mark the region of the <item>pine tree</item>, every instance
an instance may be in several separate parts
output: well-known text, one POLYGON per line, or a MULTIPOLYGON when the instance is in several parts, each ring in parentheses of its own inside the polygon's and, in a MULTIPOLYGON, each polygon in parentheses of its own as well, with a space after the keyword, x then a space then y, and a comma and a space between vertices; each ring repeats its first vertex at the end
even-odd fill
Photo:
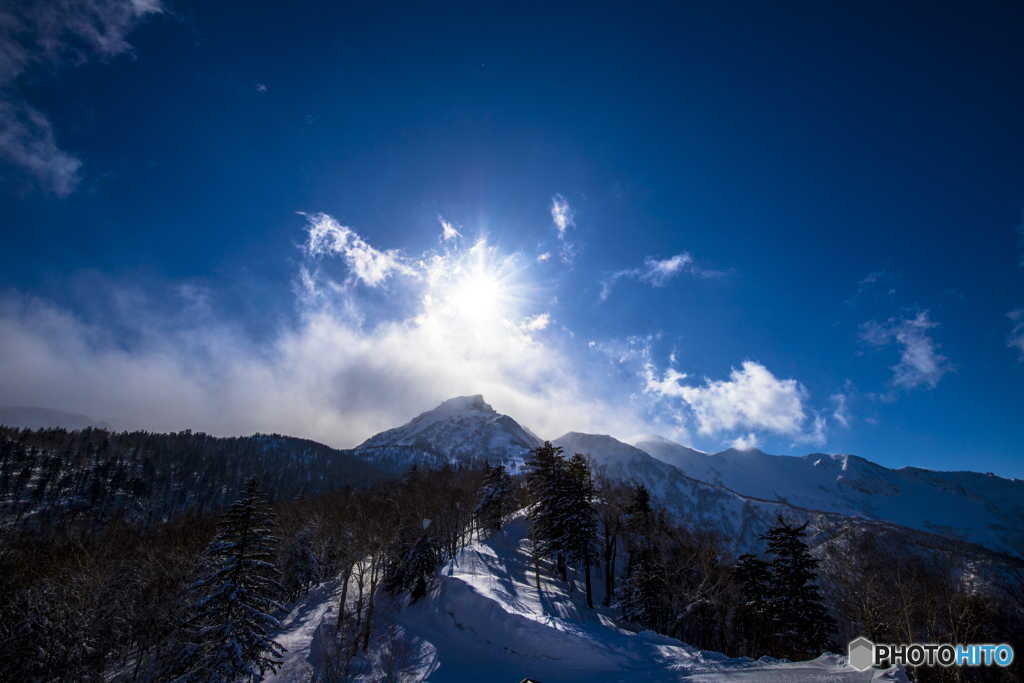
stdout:
POLYGON ((433 538, 424 532, 414 544, 410 551, 407 559, 405 576, 407 581, 411 599, 414 602, 427 595, 430 580, 436 575, 440 556, 439 548, 433 538))
POLYGON ((566 498, 566 487, 565 462, 562 448, 553 446, 550 442, 545 442, 543 446, 531 450, 531 460, 526 463, 529 470, 527 477, 527 485, 533 504, 531 511, 531 530, 536 580, 539 589, 539 559, 545 557, 555 557, 557 566, 565 580, 565 566, 561 543, 564 536, 560 512, 566 498))
POLYGON ((478 494, 479 501, 474 511, 474 515, 480 528, 490 530, 493 534, 500 530, 505 516, 512 511, 514 500, 514 492, 512 479, 502 463, 493 468, 485 464, 483 483, 478 494))
POLYGON ((594 489, 590 467, 585 457, 580 454, 574 454, 566 467, 567 496, 560 511, 560 526, 563 536, 558 544, 565 552, 566 560, 571 564, 585 566, 586 596, 588 607, 593 608, 591 580, 591 566, 598 557, 596 512, 593 505, 594 489))
POLYGON ((797 527, 786 523, 780 515, 775 524, 759 538, 767 542, 768 561, 749 555, 740 556, 733 574, 740 583, 745 603, 735 618, 752 655, 766 647, 775 656, 787 656, 793 660, 814 656, 830 646, 830 635, 836 631, 836 622, 829 614, 820 588, 816 585, 818 560, 812 556, 804 540, 807 523, 797 527))
POLYGON ((781 636, 785 650, 793 654, 793 658, 816 655, 829 646, 829 637, 836 629, 836 622, 828 613, 821 590, 816 584, 818 560, 812 556, 807 545, 803 540, 808 522, 798 527, 787 524, 780 515, 777 524, 769 529, 762 538, 768 542, 768 554, 773 556, 769 563, 771 578, 771 613, 777 636, 781 636))
POLYGON ((233 683, 240 678, 253 682, 261 681, 268 670, 275 673, 285 649, 268 636, 268 630, 279 625, 269 611, 284 608, 270 597, 283 589, 273 577, 281 574, 272 563, 277 538, 271 532, 276 525, 274 514, 259 490, 258 480, 254 477, 246 483, 244 497, 231 505, 218 524, 218 533, 207 548, 208 570, 190 589, 200 597, 192 609, 193 615, 185 622, 183 630, 192 636, 180 664, 184 673, 174 680, 180 683, 233 683))
POLYGON ((650 629, 657 630, 662 620, 664 610, 658 558, 653 537, 655 522, 649 493, 643 484, 636 484, 633 491, 633 501, 629 508, 626 525, 629 536, 629 555, 624 583, 620 591, 620 604, 624 618, 650 629))

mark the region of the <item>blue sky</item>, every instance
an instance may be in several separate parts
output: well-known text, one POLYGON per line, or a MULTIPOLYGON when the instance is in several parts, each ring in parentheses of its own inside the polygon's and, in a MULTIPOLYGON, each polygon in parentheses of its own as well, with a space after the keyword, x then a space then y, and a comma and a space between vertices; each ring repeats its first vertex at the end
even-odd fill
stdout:
POLYGON ((848 452, 891 466, 967 469, 1024 478, 1024 63, 1024 12, 1019 5, 944 3, 680 3, 640 6, 577 4, 283 4, 84 0, 20 4, 4 11, 0 90, 0 404, 44 406, 88 414, 122 427, 234 434, 277 431, 350 447, 455 395, 477 393, 547 439, 571 429, 628 437, 652 431, 706 451, 751 444, 773 453, 848 452))

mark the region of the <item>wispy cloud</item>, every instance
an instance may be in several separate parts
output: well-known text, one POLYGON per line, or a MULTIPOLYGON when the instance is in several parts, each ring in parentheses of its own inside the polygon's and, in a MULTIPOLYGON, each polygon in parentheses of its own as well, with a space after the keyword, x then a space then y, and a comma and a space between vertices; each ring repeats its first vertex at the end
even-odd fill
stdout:
POLYGON ((949 363, 949 359, 936 351, 941 347, 928 335, 928 330, 937 327, 938 323, 929 320, 929 310, 918 313, 914 319, 891 318, 883 324, 873 320, 862 324, 860 330, 860 337, 869 344, 878 347, 882 347, 892 343, 900 345, 900 362, 891 368, 894 372, 892 383, 894 387, 908 390, 924 385, 934 388, 944 375, 955 370, 954 366, 949 363))
POLYGON ((849 397, 848 393, 838 393, 831 396, 830 399, 834 407, 832 415, 833 419, 844 428, 849 428, 853 419, 851 410, 849 404, 849 397))
POLYGON ((461 235, 451 222, 449 222, 439 215, 438 219, 443 229, 441 237, 442 242, 456 239, 462 236, 461 235))
MULTIPOLYGON (((660 375, 650 362, 645 365, 643 373, 646 380, 645 392, 664 398, 681 400, 693 414, 700 434, 715 437, 740 431, 763 431, 791 438, 795 441, 824 444, 826 424, 822 418, 816 416, 809 430, 805 430, 808 416, 803 405, 807 398, 807 390, 795 379, 778 380, 764 365, 749 360, 742 363, 741 369, 733 369, 728 380, 713 380, 705 378, 703 385, 686 384, 687 375, 671 368, 660 375)), ((747 443, 751 443, 748 436, 740 436, 747 443)))
POLYGON ((38 0, 24 3, 5 3, 0 10, 0 158, 30 173, 47 189, 62 197, 71 193, 79 182, 80 160, 60 149, 56 142, 52 125, 45 115, 26 101, 17 87, 20 77, 34 67, 56 69, 66 66, 79 66, 94 59, 105 60, 130 51, 126 36, 146 15, 163 12, 163 5, 157 0, 38 0))
POLYGON ((260 83, 255 85, 256 90, 259 92, 267 92, 267 86, 264 84, 260 83))
POLYGON ((360 281, 370 287, 380 286, 393 273, 416 275, 416 270, 407 263, 408 259, 398 250, 381 251, 373 247, 349 227, 342 225, 326 214, 318 213, 308 215, 308 238, 305 247, 306 255, 315 259, 327 255, 337 255, 342 257, 350 270, 350 275, 346 283, 350 285, 360 281))
POLYGON ((1016 348, 1021 353, 1019 360, 1024 363, 1024 309, 1018 309, 1007 314, 1007 318, 1016 323, 1007 339, 1007 345, 1012 348, 1016 348))
POLYGON ((671 279, 684 272, 702 278, 708 278, 723 275, 720 271, 709 270, 700 268, 695 265, 693 257, 688 252, 684 252, 667 259, 661 260, 650 257, 646 258, 643 267, 617 271, 601 283, 602 287, 599 297, 600 302, 607 300, 617 281, 622 278, 636 279, 649 284, 654 287, 662 287, 671 279))
POLYGON ((898 277, 889 271, 889 262, 886 265, 873 271, 867 275, 857 283, 857 291, 845 302, 849 305, 854 305, 859 297, 863 294, 869 293, 875 296, 890 296, 896 293, 895 287, 898 277))
POLYGON ((552 199, 551 212, 552 218, 557 230, 558 237, 561 241, 565 239, 567 229, 575 224, 573 212, 566 198, 557 193, 552 199))

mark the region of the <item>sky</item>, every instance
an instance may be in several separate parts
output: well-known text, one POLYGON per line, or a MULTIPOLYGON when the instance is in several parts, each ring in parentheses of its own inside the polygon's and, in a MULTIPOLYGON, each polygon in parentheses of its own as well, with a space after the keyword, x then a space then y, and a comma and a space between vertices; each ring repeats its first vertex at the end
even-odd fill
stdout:
POLYGON ((122 429, 197 430, 223 435, 279 432, 349 448, 454 396, 477 394, 545 439, 573 430, 628 438, 653 432, 707 452, 750 446, 777 454, 852 453, 889 467, 982 471, 1024 479, 1024 8, 1019 3, 887 2, 688 2, 634 5, 583 3, 242 3, 171 0, 56 0, 2 5, 0 26, 0 405, 40 406, 90 415, 122 429))

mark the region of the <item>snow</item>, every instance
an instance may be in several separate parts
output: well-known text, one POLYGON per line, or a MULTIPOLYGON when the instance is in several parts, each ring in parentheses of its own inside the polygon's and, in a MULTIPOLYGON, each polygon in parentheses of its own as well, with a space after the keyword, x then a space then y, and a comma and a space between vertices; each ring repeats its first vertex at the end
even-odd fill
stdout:
POLYGON ((497 412, 479 395, 458 397, 447 400, 434 409, 423 413, 404 425, 375 435, 356 448, 355 452, 373 461, 386 457, 391 467, 403 469, 416 460, 422 466, 441 462, 468 461, 483 458, 494 464, 503 463, 513 472, 521 468, 530 450, 542 444, 540 439, 507 416, 497 412))
POLYGON ((896 470, 883 467, 858 456, 815 454, 800 457, 769 455, 757 449, 743 450, 731 449, 712 455, 704 455, 663 438, 636 440, 635 446, 694 479, 722 486, 745 497, 783 501, 796 507, 876 520, 885 520, 914 529, 972 541, 1024 557, 1024 483, 971 472, 939 472, 909 467, 896 470))
MULTIPOLYGON (((827 654, 808 662, 786 663, 765 658, 755 661, 748 658, 730 659, 719 653, 701 651, 676 640, 649 632, 635 633, 616 625, 614 610, 604 608, 588 609, 578 581, 571 596, 566 585, 542 572, 541 589, 535 588, 533 569, 525 541, 525 522, 520 516, 490 540, 464 548, 441 571, 440 583, 426 598, 400 611, 394 619, 415 651, 416 679, 441 683, 472 680, 518 681, 528 677, 548 683, 568 681, 788 681, 799 683, 818 681, 908 681, 901 669, 858 672, 847 666, 844 656, 827 654)), ((270 681, 284 683, 308 679, 304 662, 319 620, 329 617, 337 587, 325 586, 298 603, 284 620, 279 642, 290 648, 285 665, 270 681)), ((596 595, 603 596, 603 585, 597 580, 596 595)))

